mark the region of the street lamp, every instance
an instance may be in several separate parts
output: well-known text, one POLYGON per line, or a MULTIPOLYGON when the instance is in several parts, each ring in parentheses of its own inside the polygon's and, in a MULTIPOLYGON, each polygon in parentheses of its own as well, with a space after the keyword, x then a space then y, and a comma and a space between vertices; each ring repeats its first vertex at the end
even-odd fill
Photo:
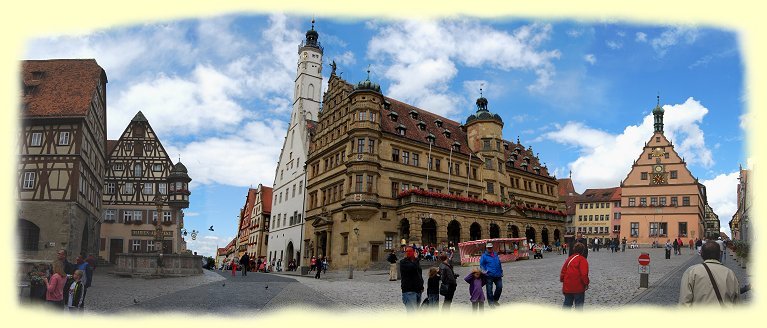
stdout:
MULTIPOLYGON (((349 254, 350 261, 349 262, 349 275, 348 279, 353 279, 353 267, 352 256, 353 255, 349 254)), ((353 230, 354 233, 356 238, 356 246, 358 246, 358 240, 359 230, 361 230, 357 227, 356 226, 353 230)), ((357 255, 359 251, 357 247, 357 255)))

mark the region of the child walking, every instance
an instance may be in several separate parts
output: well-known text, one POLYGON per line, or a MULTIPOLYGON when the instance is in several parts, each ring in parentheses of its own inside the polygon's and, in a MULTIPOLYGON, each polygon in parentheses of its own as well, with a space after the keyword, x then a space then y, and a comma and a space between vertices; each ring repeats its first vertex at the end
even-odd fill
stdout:
POLYGON ((431 267, 428 274, 429 278, 428 279, 428 286, 427 291, 428 303, 430 307, 435 308, 439 308, 439 292, 440 280, 439 269, 436 267, 431 267))
POLYGON ((480 270, 478 267, 475 267, 470 274, 463 279, 469 284, 470 299, 472 306, 473 311, 483 311, 483 307, 485 299, 483 288, 485 284, 484 274, 480 270))

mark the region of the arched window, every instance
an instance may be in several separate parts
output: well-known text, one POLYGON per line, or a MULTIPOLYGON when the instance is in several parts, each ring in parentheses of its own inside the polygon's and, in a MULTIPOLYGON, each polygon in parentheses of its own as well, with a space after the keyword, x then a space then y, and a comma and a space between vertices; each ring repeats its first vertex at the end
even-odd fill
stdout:
POLYGON ((18 233, 21 244, 20 246, 22 251, 38 251, 40 230, 37 225, 27 220, 23 219, 18 219, 18 233))
POLYGON ((315 91, 314 92, 315 88, 313 84, 309 84, 308 89, 308 98, 313 100, 315 99, 314 95, 315 91))

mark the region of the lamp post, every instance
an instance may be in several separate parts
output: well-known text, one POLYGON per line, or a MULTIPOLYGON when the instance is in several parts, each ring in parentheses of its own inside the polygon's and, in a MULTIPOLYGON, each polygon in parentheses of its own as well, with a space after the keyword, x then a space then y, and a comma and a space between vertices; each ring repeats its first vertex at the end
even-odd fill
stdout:
MULTIPOLYGON (((349 275, 348 279, 353 279, 353 269, 354 265, 352 260, 352 256, 353 255, 349 254, 350 261, 349 262, 349 275)), ((357 227, 356 226, 353 230, 356 240, 355 244, 357 247, 357 255, 358 253, 358 242, 359 228, 357 227)))

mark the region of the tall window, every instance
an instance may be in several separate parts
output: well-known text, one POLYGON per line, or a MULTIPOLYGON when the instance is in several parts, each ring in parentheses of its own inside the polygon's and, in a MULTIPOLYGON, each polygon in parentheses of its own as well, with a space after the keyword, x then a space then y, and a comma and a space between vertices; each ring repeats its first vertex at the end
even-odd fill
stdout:
POLYGON ((367 112, 365 111, 360 111, 359 114, 359 121, 364 121, 366 120, 366 116, 367 112))
POLYGON ((651 206, 657 206, 658 204, 658 198, 656 197, 652 197, 650 198, 651 202, 651 206))
POLYGON ((138 222, 142 221, 142 212, 140 211, 134 211, 134 221, 138 222))
POLYGON ((679 222, 678 224, 679 234, 684 237, 688 236, 687 235, 687 222, 679 222))
POLYGON ((640 197, 640 206, 645 206, 647 205, 647 201, 646 197, 640 197))
POLYGON ((372 193, 373 191, 373 175, 367 175, 367 191, 368 193, 372 193))
POLYGON ((406 165, 410 164, 409 163, 409 152, 407 151, 403 151, 402 154, 402 163, 406 165))
POLYGON ((673 179, 677 179, 678 175, 678 172, 676 170, 672 170, 671 172, 670 170, 670 178, 673 179))
POLYGON ((167 194, 167 184, 165 183, 158 183, 158 192, 163 195, 167 194))
POLYGON ((392 161, 395 162, 399 162, 399 149, 393 148, 392 151, 392 161))
POLYGON ((141 245, 141 241, 139 240, 132 240, 132 251, 136 252, 140 251, 141 245))
POLYGON ((413 153, 412 156, 413 161, 413 166, 419 166, 419 154, 413 153))
POLYGON ((362 192, 363 176, 364 175, 356 175, 356 182, 355 191, 358 192, 362 192))
POLYGON ((124 194, 133 194, 134 192, 133 183, 127 182, 124 186, 124 194))
POLYGON ((493 194, 494 194, 494 183, 488 181, 487 184, 487 189, 488 193, 493 194))
POLYGON ((646 180, 648 179, 648 175, 647 172, 641 172, 641 180, 646 180))
POLYGON ((23 189, 33 189, 35 184, 36 177, 36 173, 34 172, 24 172, 23 185, 23 189))
POLYGON ((386 235, 384 245, 384 249, 387 250, 392 250, 393 248, 393 236, 391 235, 386 235))
POLYGON ((348 253, 348 234, 344 234, 346 235, 343 235, 343 246, 342 253, 344 253, 344 254, 348 253))
POLYGON ((147 195, 151 195, 153 192, 152 183, 144 183, 143 188, 143 194, 147 195))
POLYGON ((440 159, 435 159, 435 170, 437 171, 441 171, 440 166, 440 159))
POLYGON ((359 138, 357 141, 357 153, 363 153, 364 151, 365 139, 363 138, 359 138))
POLYGON ((391 185, 391 192, 392 198, 396 198, 398 196, 399 188, 399 183, 397 182, 392 182, 391 185))
POLYGON ((143 166, 140 164, 135 164, 134 167, 134 176, 137 177, 141 177, 143 173, 143 166))
POLYGON ((375 140, 371 139, 369 139, 369 145, 368 143, 369 149, 369 153, 374 154, 375 152, 375 140))
POLYGON ((660 197, 659 196, 660 205, 662 206, 666 206, 666 197, 664 196, 660 197))
POLYGON ((630 225, 630 236, 633 237, 638 237, 639 235, 639 223, 637 222, 631 222, 630 225))
POLYGON ((649 237, 656 237, 658 236, 659 228, 659 223, 657 222, 651 222, 650 225, 649 233, 649 237))
POLYGON ((489 151, 490 149, 490 140, 483 140, 483 150, 485 151, 489 151))
POLYGON ((107 182, 105 186, 105 193, 108 194, 114 194, 115 192, 115 183, 113 182, 107 182))
POLYGON ((133 211, 127 210, 125 211, 123 211, 123 218, 124 222, 131 222, 133 219, 133 211))
POLYGON ((673 196, 671 198, 670 196, 671 202, 671 206, 678 206, 678 197, 674 196, 673 196))
POLYGON ((685 206, 690 206, 690 197, 688 196, 683 196, 682 205, 685 206))
POLYGON ((69 145, 70 141, 70 132, 60 132, 59 135, 59 145, 69 145))
POLYGON ((41 146, 42 138, 42 133, 38 132, 34 132, 36 133, 32 133, 31 136, 30 146, 41 146))
POLYGON ((172 218, 171 216, 171 212, 169 211, 163 211, 163 222, 170 222, 172 218))

